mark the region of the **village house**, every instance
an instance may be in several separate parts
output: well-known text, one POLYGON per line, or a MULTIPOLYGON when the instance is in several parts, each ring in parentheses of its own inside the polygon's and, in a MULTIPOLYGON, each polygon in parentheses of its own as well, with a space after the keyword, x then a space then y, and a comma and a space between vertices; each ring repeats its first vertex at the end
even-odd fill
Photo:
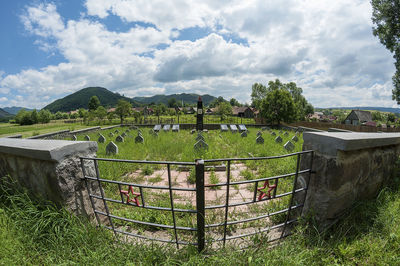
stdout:
POLYGON ((345 122, 345 124, 358 125, 360 125, 368 123, 368 122, 372 122, 372 116, 370 112, 368 111, 356 110, 352 110, 350 114, 346 117, 345 122))
POLYGON ((255 111, 258 111, 255 109, 253 109, 249 107, 243 106, 245 107, 240 107, 234 106, 232 109, 232 114, 235 116, 246 118, 254 118, 256 116, 255 111))

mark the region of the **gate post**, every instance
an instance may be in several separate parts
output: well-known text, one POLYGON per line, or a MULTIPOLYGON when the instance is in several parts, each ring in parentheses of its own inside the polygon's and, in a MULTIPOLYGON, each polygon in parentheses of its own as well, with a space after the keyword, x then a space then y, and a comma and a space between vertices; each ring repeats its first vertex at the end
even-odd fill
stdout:
POLYGON ((200 159, 195 160, 196 166, 195 164, 196 180, 196 199, 197 221, 197 225, 198 251, 200 252, 204 250, 205 242, 205 205, 204 182, 204 160, 200 159))

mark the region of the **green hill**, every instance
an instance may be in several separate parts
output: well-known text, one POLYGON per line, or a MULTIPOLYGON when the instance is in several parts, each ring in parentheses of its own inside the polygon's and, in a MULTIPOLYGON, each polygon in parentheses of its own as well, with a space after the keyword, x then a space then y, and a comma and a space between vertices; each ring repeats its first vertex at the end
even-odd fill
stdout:
POLYGON ((3 107, 2 109, 8 113, 14 115, 16 115, 21 109, 25 109, 27 111, 33 111, 33 109, 26 108, 24 107, 19 107, 14 106, 10 107, 3 107))
POLYGON ((7 112, 0 108, 0 122, 4 122, 7 121, 13 117, 14 115, 7 112))
POLYGON ((139 104, 127 97, 125 97, 117 93, 112 92, 104 88, 100 87, 89 87, 78 91, 63 98, 55 101, 44 107, 43 109, 46 109, 54 113, 59 111, 66 112, 78 109, 83 108, 87 109, 89 100, 92 96, 96 95, 99 99, 102 106, 107 107, 115 107, 118 101, 118 100, 122 99, 132 103, 133 106, 138 106, 139 104))
MULTIPOLYGON (((182 101, 187 104, 196 104, 199 96, 198 94, 192 94, 180 93, 182 94, 162 95, 157 95, 149 97, 134 97, 133 100, 144 104, 156 103, 154 104, 162 103, 167 104, 168 102, 171 98, 175 98, 179 105, 181 105, 182 101)), ((201 95, 203 102, 204 106, 210 104, 213 100, 217 99, 216 97, 206 94, 205 95, 201 95)))

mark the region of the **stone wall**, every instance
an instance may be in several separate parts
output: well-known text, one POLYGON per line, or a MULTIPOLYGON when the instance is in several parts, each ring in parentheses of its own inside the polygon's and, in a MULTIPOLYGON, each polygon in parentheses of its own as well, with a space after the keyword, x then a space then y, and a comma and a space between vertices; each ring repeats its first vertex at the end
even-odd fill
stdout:
MULTIPOLYGON (((74 213, 89 217, 93 216, 93 212, 83 177, 81 167, 80 156, 95 157, 97 150, 97 142, 91 142, 48 140, 14 139, 4 138, 0 138, 0 178, 8 174, 21 185, 28 189, 31 194, 51 201, 60 207, 63 206, 74 213)), ((95 176, 94 165, 87 165, 85 169, 91 176, 95 176)), ((97 182, 90 182, 89 184, 94 192, 99 191, 97 182)), ((100 200, 95 200, 95 205, 101 210, 105 209, 100 200)))
MULTIPOLYGON (((328 132, 324 133, 310 132, 305 132, 303 136, 304 141, 303 150, 314 150, 314 156, 312 166, 312 170, 316 172, 311 175, 309 186, 304 208, 303 213, 311 212, 315 217, 321 229, 328 227, 336 221, 359 200, 371 199, 377 196, 382 187, 392 176, 399 156, 400 148, 400 133, 350 133, 328 132)), ((304 156, 301 162, 301 169, 308 169, 311 162, 311 156, 304 156)), ((303 184, 308 180, 308 175, 299 176, 299 182, 303 184)))

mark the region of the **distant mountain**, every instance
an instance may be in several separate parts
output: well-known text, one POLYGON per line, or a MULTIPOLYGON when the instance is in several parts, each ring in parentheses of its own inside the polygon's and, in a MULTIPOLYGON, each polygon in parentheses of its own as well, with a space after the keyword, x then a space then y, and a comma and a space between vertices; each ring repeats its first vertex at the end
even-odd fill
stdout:
POLYGON ((15 115, 22 109, 24 109, 28 111, 32 111, 34 109, 31 109, 23 107, 18 107, 15 106, 11 107, 6 107, 2 108, 2 109, 10 114, 15 115))
MULTIPOLYGON (((197 103, 197 102, 199 95, 197 94, 192 94, 180 93, 182 94, 161 95, 157 95, 149 97, 134 97, 133 100, 144 104, 156 103, 154 104, 162 103, 167 104, 168 102, 171 98, 175 98, 179 106, 181 105, 182 101, 188 104, 192 104, 197 103)), ((206 94, 205 95, 201 95, 203 102, 204 106, 209 104, 217 98, 213 96, 206 94)))
POLYGON ((0 121, 2 122, 7 121, 13 117, 14 117, 14 115, 9 113, 5 111, 1 108, 0 109, 0 121))
POLYGON ((331 107, 329 108, 315 108, 318 109, 339 109, 356 110, 365 110, 376 111, 387 112, 396 113, 400 113, 400 108, 396 108, 382 107, 331 107))
POLYGON ((72 111, 81 108, 87 109, 89 100, 92 96, 96 95, 99 99, 102 106, 107 107, 116 107, 118 100, 122 99, 132 103, 132 106, 139 106, 139 104, 133 100, 129 98, 113 92, 101 87, 89 87, 80 90, 61 99, 56 100, 43 108, 48 110, 54 113, 59 111, 64 112, 72 111))

